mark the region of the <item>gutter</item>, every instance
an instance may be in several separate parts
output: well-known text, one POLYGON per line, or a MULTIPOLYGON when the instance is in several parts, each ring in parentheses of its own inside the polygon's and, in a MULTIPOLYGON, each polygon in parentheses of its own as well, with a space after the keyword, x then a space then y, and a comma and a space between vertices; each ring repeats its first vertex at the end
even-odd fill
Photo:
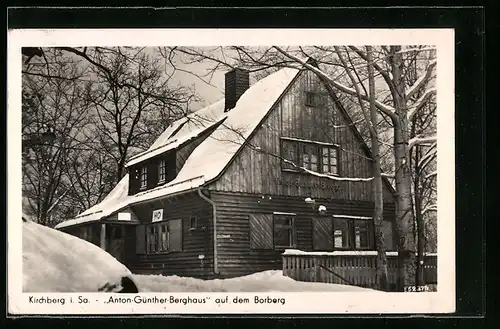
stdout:
POLYGON ((198 192, 199 196, 210 204, 211 204, 213 211, 213 261, 214 273, 217 275, 221 274, 220 273, 218 269, 217 254, 217 232, 216 217, 217 213, 216 208, 216 204, 209 198, 205 196, 202 192, 202 186, 201 186, 199 187, 198 188, 198 192))

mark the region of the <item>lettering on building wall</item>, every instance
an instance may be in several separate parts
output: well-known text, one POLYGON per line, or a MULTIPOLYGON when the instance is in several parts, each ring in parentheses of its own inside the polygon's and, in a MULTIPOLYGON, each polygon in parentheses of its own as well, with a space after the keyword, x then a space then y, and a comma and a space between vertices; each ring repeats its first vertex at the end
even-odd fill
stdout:
POLYGON ((278 178, 277 183, 279 184, 277 185, 288 186, 292 186, 305 188, 320 189, 329 189, 335 192, 337 192, 340 190, 340 186, 334 183, 331 183, 323 181, 311 181, 307 180, 303 181, 299 178, 293 179, 286 179, 278 178))

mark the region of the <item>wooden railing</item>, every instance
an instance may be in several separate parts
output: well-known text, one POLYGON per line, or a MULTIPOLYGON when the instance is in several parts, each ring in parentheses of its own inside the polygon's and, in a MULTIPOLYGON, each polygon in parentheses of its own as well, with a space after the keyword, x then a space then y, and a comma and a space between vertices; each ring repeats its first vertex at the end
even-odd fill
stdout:
MULTIPOLYGON (((312 282, 317 282, 352 285, 370 288, 376 288, 376 252, 370 253, 371 252, 358 254, 352 253, 337 254, 333 253, 308 253, 290 254, 284 253, 282 256, 283 274, 297 281, 312 282)), ((437 283, 437 255, 425 255, 424 260, 423 271, 424 283, 428 285, 437 283)), ((387 259, 388 279, 389 289, 392 291, 396 290, 398 274, 397 274, 399 259, 396 253, 387 253, 387 259)))

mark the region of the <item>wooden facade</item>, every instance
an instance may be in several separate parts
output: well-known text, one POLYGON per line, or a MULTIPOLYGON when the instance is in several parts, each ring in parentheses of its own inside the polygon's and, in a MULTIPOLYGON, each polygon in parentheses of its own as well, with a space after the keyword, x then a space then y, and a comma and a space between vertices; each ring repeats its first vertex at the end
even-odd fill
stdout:
MULTIPOLYGON (((339 103, 313 73, 303 71, 289 86, 217 178, 194 190, 175 195, 167 195, 131 206, 136 225, 123 231, 124 242, 123 261, 133 272, 210 278, 215 277, 233 277, 271 269, 282 269, 282 251, 290 248, 308 251, 347 249, 362 250, 373 249, 374 238, 373 223, 370 218, 373 214, 372 178, 372 162, 367 148, 339 103), (312 175, 303 168, 316 172, 312 175), (333 174, 337 179, 325 177, 333 174)), ((179 147, 130 167, 129 195, 153 189, 174 179, 190 155, 214 130, 219 123, 197 137, 186 142, 179 147), (166 161, 166 181, 159 181, 159 161, 166 161), (147 184, 141 188, 141 168, 146 168, 147 184)), ((384 226, 388 250, 394 250, 396 245, 394 196, 389 184, 384 184, 384 226)))
MULTIPOLYGON (((319 216, 316 209, 305 203, 303 198, 272 195, 263 195, 221 192, 212 192, 210 198, 216 203, 217 221, 217 235, 218 265, 221 277, 231 277, 272 269, 280 269, 282 265, 281 253, 288 248, 276 246, 273 242, 273 215, 291 215, 294 219, 294 241, 290 248, 306 251, 314 251, 319 249, 314 247, 315 243, 326 244, 314 238, 316 222, 323 220, 333 220, 332 216, 319 216), (267 246, 252 246, 254 236, 262 236, 266 238, 267 246), (265 222, 252 221, 256 217, 264 217, 265 222)), ((364 217, 373 216, 373 205, 369 202, 357 202, 346 200, 326 200, 316 200, 329 209, 328 213, 364 217)), ((384 216, 389 232, 387 250, 394 250, 395 244, 393 231, 395 227, 391 224, 394 220, 394 203, 386 203, 384 209, 384 216)), ((334 246, 330 244, 329 248, 319 250, 333 250, 334 246)))
MULTIPOLYGON (((304 196, 359 201, 372 201, 372 183, 368 181, 341 181, 318 177, 309 174, 287 169, 283 170, 281 146, 284 140, 295 141, 302 144, 337 147, 339 151, 339 177, 362 178, 372 177, 372 163, 366 151, 366 144, 355 135, 354 126, 349 123, 324 86, 313 73, 306 71, 301 74, 296 82, 292 84, 249 140, 248 144, 217 181, 209 188, 218 191, 253 193, 292 196, 304 196), (314 94, 316 103, 312 106, 306 106, 306 95, 310 92, 314 94)), ((386 183, 384 189, 384 200, 393 200, 393 193, 386 183)))
MULTIPOLYGON (((133 210, 138 216, 141 222, 132 236, 134 251, 127 255, 126 262, 131 270, 138 273, 152 273, 198 277, 213 277, 213 267, 212 210, 211 205, 200 197, 196 191, 175 197, 162 199, 133 206, 133 210), (146 231, 152 226, 176 220, 180 222, 180 246, 176 250, 151 252, 147 248, 146 231), (164 217, 159 221, 153 222, 152 217, 153 211, 161 209, 164 217)), ((169 232, 171 238, 178 232, 169 232)))

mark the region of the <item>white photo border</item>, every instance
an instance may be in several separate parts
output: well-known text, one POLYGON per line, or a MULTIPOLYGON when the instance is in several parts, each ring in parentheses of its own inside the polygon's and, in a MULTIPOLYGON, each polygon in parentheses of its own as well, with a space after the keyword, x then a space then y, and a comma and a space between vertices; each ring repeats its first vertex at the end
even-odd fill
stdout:
MULTIPOLYGON (((455 115, 454 86, 455 82, 454 29, 50 29, 30 30, 19 29, 8 31, 8 77, 7 81, 8 167, 8 241, 7 245, 8 259, 8 312, 15 315, 116 314, 153 314, 157 315, 180 314, 368 314, 389 313, 393 314, 416 313, 452 313, 456 310, 455 263, 455 135, 454 129, 455 115), (158 46, 162 45, 191 46, 220 46, 241 45, 243 39, 246 46, 278 45, 288 46, 301 45, 375 45, 388 44, 411 45, 425 44, 437 46, 437 94, 438 112, 437 116, 438 154, 437 161, 438 211, 438 292, 396 293, 367 292, 275 293, 144 293, 140 296, 164 298, 208 298, 205 303, 147 303, 106 304, 109 294, 69 294, 55 293, 35 294, 22 292, 22 271, 21 140, 21 47, 26 46, 158 46), (286 304, 217 304, 213 302, 215 298, 226 298, 232 299, 236 296, 250 298, 267 296, 286 299, 286 304), (33 304, 29 302, 29 296, 61 297, 77 299, 81 296, 88 299, 89 303, 43 304, 33 304)), ((124 297, 120 293, 113 296, 124 297)))

